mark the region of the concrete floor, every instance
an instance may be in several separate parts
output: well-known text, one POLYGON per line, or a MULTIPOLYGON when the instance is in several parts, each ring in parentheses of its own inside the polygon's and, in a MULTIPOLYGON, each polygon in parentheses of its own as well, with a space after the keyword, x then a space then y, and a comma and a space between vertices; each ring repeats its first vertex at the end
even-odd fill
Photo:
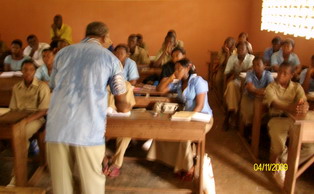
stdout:
MULTIPOLYGON (((207 134, 206 143, 206 152, 211 157, 216 185, 216 193, 220 194, 247 193, 281 193, 269 172, 257 172, 253 170, 254 163, 243 143, 237 134, 237 130, 223 131, 222 125, 224 114, 214 96, 210 95, 209 100, 214 113, 215 123, 211 131, 207 134)), ((121 177, 114 180, 107 180, 107 185, 123 184, 120 182, 127 182, 133 178, 135 171, 141 171, 143 166, 154 166, 153 169, 159 169, 166 168, 161 166, 158 164, 154 165, 149 162, 143 162, 137 163, 127 159, 122 170, 121 177), (130 174, 128 169, 134 169, 130 174)), ((313 165, 297 180, 296 193, 314 193, 314 168, 313 165)), ((6 150, 0 154, 0 185, 5 185, 9 182, 12 165, 12 161, 7 159, 3 159, 3 156, 6 156, 8 151, 6 150)), ((174 180, 163 174, 161 176, 157 176, 153 170, 151 174, 145 175, 158 184, 162 186, 173 188, 182 186, 182 183, 174 180), (163 175, 166 179, 162 179, 163 175)), ((52 194, 49 175, 47 172, 45 175, 37 186, 46 188, 48 192, 52 194)), ((261 152, 262 161, 267 162, 268 155, 267 139, 260 142, 262 143, 261 152)), ((134 147, 127 151, 127 156, 133 156, 132 154, 137 153, 143 158, 143 151, 134 151, 134 147)), ((141 183, 145 185, 149 184, 148 182, 139 181, 135 184, 141 183)), ((127 193, 125 192, 117 192, 109 191, 106 193, 127 193)), ((166 169, 163 171, 168 171, 171 176, 171 169, 166 169)), ((137 176, 141 176, 139 173, 137 176)))

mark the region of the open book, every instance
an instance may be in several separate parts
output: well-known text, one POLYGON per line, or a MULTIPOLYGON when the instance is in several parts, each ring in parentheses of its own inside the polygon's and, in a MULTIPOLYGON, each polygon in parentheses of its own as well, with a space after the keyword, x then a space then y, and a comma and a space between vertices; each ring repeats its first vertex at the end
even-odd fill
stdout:
POLYGON ((118 112, 112 108, 110 107, 108 107, 107 110, 107 116, 112 117, 130 117, 131 115, 131 111, 124 113, 118 112))
POLYGON ((8 72, 2 72, 0 75, 1 78, 6 78, 15 76, 20 77, 23 75, 21 71, 10 71, 8 72))
POLYGON ((207 114, 198 112, 186 111, 179 111, 172 115, 171 120, 174 121, 194 121, 209 122, 211 120, 212 116, 211 114, 207 114))

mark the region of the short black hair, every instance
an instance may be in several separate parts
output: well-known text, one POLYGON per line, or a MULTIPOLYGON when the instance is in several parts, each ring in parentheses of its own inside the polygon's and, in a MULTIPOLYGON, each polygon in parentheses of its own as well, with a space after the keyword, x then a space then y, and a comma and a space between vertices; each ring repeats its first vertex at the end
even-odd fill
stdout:
POLYGON ((224 42, 224 44, 229 43, 227 42, 232 42, 230 43, 235 44, 236 41, 235 40, 233 37, 227 37, 224 42))
POLYGON ((96 22, 92 22, 87 25, 85 35, 86 37, 89 36, 103 37, 107 35, 109 31, 109 30, 106 24, 102 23, 104 22, 94 21, 96 22))
POLYGON ((128 38, 128 40, 131 39, 135 38, 138 39, 138 36, 135 34, 130 34, 128 38))
POLYGON ((27 37, 27 41, 31 40, 29 39, 37 38, 37 36, 33 34, 32 34, 27 37))
POLYGON ((37 65, 33 59, 27 59, 23 61, 21 67, 22 69, 24 65, 30 63, 31 65, 32 63, 36 71, 37 67, 37 65))
POLYGON ((16 39, 12 41, 11 44, 11 45, 15 44, 20 46, 22 48, 23 43, 22 42, 20 39, 16 39))
POLYGON ((144 39, 143 38, 142 34, 137 34, 136 36, 138 40, 144 39))
POLYGON ((185 58, 184 58, 174 63, 179 63, 181 66, 186 67, 188 67, 191 63, 192 65, 192 66, 190 70, 189 71, 189 75, 196 73, 196 69, 195 67, 189 59, 185 58))
POLYGON ((125 44, 118 44, 114 49, 115 53, 118 49, 121 49, 119 48, 125 49, 126 53, 129 53, 129 47, 125 44))
POLYGON ((272 40, 271 43, 274 44, 281 44, 281 40, 282 41, 280 37, 279 36, 275 36, 272 40))
POLYGON ((186 53, 185 49, 179 46, 176 47, 172 50, 171 55, 175 52, 178 51, 182 53, 184 56, 186 53))
POLYGON ((50 46, 49 48, 45 48, 42 52, 42 54, 45 52, 52 52, 53 54, 53 50, 50 46))
POLYGON ((50 44, 50 48, 53 49, 57 48, 58 44, 58 41, 60 40, 52 40, 50 44))
POLYGON ((281 63, 279 67, 280 68, 290 68, 292 75, 295 71, 295 66, 290 63, 286 61, 285 61, 281 63))
POLYGON ((245 45, 248 51, 249 51, 249 46, 247 41, 243 41, 245 42, 238 42, 236 45, 237 50, 240 45, 245 45))
POLYGON ((256 55, 258 56, 255 56, 252 62, 254 63, 255 61, 259 61, 259 60, 263 62, 263 57, 259 56, 261 55, 256 55))
POLYGON ((291 44, 293 48, 295 47, 295 43, 293 39, 289 38, 285 39, 283 42, 282 40, 282 45, 287 44, 291 44))

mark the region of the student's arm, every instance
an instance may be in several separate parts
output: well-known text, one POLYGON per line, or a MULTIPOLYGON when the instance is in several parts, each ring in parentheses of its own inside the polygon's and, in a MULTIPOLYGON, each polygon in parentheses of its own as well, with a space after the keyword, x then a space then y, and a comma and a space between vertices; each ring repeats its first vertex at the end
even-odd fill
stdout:
POLYGON ((10 62, 11 64, 10 56, 6 56, 4 60, 4 71, 11 71, 11 67, 10 62))
POLYGON ((136 85, 137 80, 131 80, 129 81, 132 86, 136 85))
POLYGON ((167 51, 165 50, 161 50, 159 54, 158 54, 156 58, 158 59, 156 60, 155 61, 153 65, 155 67, 160 67, 163 59, 167 54, 167 51))
POLYGON ((265 91, 265 89, 263 88, 259 88, 261 89, 256 88, 252 82, 248 82, 245 87, 247 90, 255 95, 264 95, 265 91))
POLYGON ((132 60, 130 60, 130 65, 128 69, 128 73, 127 71, 128 75, 129 81, 131 84, 131 85, 135 85, 138 79, 139 79, 139 75, 136 63, 132 60))
POLYGON ((39 119, 47 114, 48 109, 44 110, 40 110, 38 111, 26 118, 26 122, 28 123, 35 120, 39 119))
POLYGON ((163 92, 165 93, 170 91, 169 85, 172 83, 175 78, 175 75, 173 74, 169 77, 163 78, 163 79, 157 87, 157 89, 156 87, 157 91, 163 92))
POLYGON ((115 104, 116 107, 118 112, 127 112, 131 110, 131 104, 127 101, 126 94, 127 90, 125 80, 122 74, 122 72, 115 74, 109 81, 111 92, 114 96, 115 104))
POLYGON ((201 112, 204 106, 204 100, 206 96, 206 93, 201 93, 197 95, 196 98, 196 104, 193 110, 195 112, 201 112))
MULTIPOLYGON (((301 83, 303 88, 305 92, 306 93, 310 92, 309 91, 311 79, 311 75, 314 74, 314 67, 310 66, 307 71, 304 79, 303 83, 301 83)), ((302 81, 301 78, 302 80, 302 76, 300 79, 300 83, 302 81)))
POLYGON ((11 71, 11 65, 9 64, 4 64, 4 71, 11 71))

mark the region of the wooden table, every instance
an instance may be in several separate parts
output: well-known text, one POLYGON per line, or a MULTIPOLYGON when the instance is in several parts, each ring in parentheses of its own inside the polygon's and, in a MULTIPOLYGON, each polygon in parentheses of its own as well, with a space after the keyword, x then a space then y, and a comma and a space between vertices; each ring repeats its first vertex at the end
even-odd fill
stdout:
MULTIPOLYGON (((197 122, 171 121, 169 115, 163 114, 156 117, 155 118, 151 112, 132 112, 131 117, 107 117, 107 127, 106 136, 111 137, 129 137, 137 139, 152 139, 166 141, 185 141, 189 140, 198 142, 200 158, 200 164, 203 164, 203 159, 205 151, 205 138, 206 134, 205 129, 207 123, 201 122, 197 122)), ((200 165, 199 172, 199 193, 202 193, 202 184, 203 178, 202 169, 202 165, 200 165)))
POLYGON ((9 105, 12 93, 13 86, 17 83, 22 80, 22 77, 12 76, 14 77, 2 78, 1 76, 0 81, 0 107, 8 107, 9 105))
POLYGON ((24 129, 26 122, 26 118, 32 114, 32 112, 24 111, 11 111, 1 116, 0 117, 0 139, 10 139, 12 143, 12 147, 14 156, 14 170, 16 182, 16 186, 27 186, 27 157, 26 134, 24 129))
POLYGON ((314 163, 314 154, 299 170, 299 162, 301 147, 301 143, 314 143, 314 111, 310 111, 305 115, 295 115, 289 114, 290 118, 292 118, 295 122, 296 128, 292 128, 289 132, 289 136, 290 140, 288 150, 288 168, 285 179, 284 184, 284 190, 286 193, 293 194, 295 189, 296 180, 310 165, 314 163))

